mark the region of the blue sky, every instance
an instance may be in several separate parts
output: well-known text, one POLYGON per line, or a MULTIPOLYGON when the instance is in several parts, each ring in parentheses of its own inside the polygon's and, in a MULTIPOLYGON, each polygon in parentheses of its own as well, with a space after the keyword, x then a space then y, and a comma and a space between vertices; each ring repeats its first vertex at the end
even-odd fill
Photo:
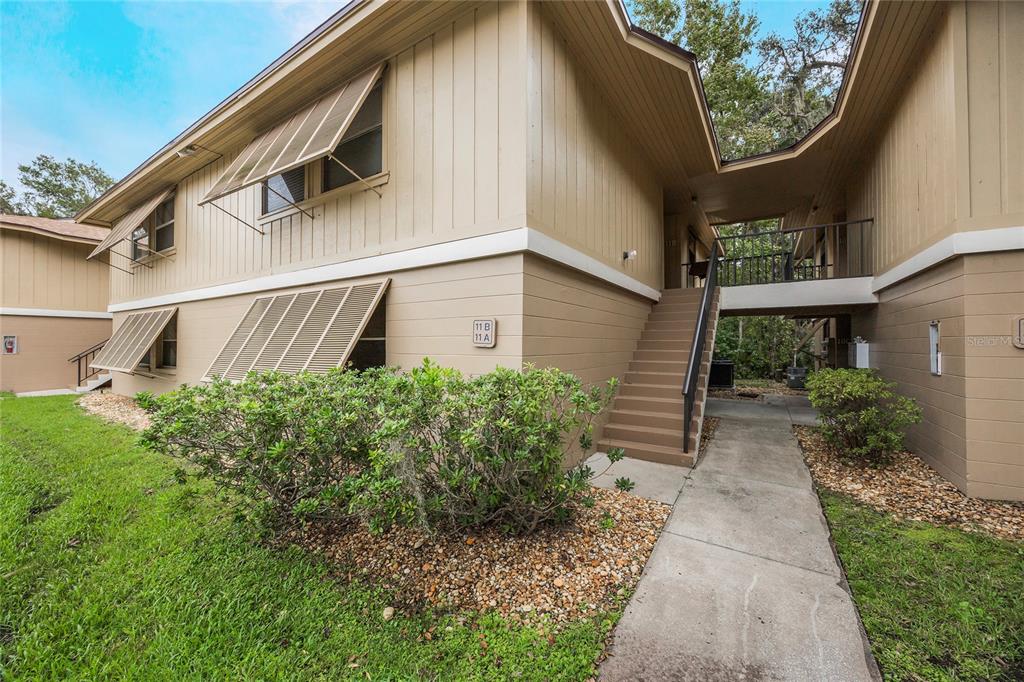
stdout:
MULTIPOLYGON (((119 179, 258 72, 336 10, 343 3, 302 0, 248 1, 26 2, 0 1, 0 177, 16 185, 16 167, 42 153, 94 162, 119 179)), ((762 18, 762 31, 789 33, 796 13, 826 3, 770 0, 742 0, 742 5, 762 18)))

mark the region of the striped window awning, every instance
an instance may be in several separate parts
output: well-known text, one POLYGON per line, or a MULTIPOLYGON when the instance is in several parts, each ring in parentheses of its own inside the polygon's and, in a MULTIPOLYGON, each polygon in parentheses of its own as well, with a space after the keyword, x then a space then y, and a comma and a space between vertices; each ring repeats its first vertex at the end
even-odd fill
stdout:
POLYGON ((155 210, 162 203, 174 194, 176 188, 172 187, 158 194, 129 212, 116 223, 105 238, 92 252, 86 259, 91 259, 110 249, 118 242, 129 237, 135 229, 141 225, 155 210))
POLYGON ((234 160, 199 203, 205 204, 331 153, 339 144, 374 85, 380 77, 385 67, 384 62, 372 68, 296 113, 290 118, 254 139, 234 160))
POLYGON ((301 371, 322 372, 344 365, 385 293, 390 280, 386 280, 350 286, 305 291, 257 298, 247 311, 207 371, 204 380, 217 376, 232 380, 240 380, 250 371, 275 370, 293 374, 301 371))
POLYGON ((163 309, 129 314, 89 365, 94 368, 134 374, 140 362, 146 355, 175 313, 178 308, 173 307, 163 309))

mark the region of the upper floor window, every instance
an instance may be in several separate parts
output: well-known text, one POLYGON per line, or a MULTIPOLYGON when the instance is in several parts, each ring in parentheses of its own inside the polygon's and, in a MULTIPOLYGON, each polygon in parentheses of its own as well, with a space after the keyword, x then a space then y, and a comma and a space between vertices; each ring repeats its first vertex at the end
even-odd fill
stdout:
POLYGON ((262 209, 264 214, 272 213, 305 200, 305 166, 300 166, 283 173, 269 177, 263 187, 262 209))
POLYGON ((382 158, 383 143, 382 126, 382 87, 379 81, 370 92, 338 146, 333 150, 332 155, 355 173, 355 175, 329 156, 323 160, 323 192, 355 182, 358 178, 366 178, 380 173, 383 167, 382 158))
POLYGON ((150 255, 153 251, 162 252, 171 249, 174 245, 174 198, 172 197, 157 206, 154 212, 137 228, 133 230, 131 238, 132 246, 132 260, 140 260, 150 255))

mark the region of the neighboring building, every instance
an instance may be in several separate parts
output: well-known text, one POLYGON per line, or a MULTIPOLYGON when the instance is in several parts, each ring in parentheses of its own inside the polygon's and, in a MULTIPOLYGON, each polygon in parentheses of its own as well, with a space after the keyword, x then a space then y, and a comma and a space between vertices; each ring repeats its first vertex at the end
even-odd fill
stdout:
POLYGON ((0 214, 0 333, 4 339, 0 356, 0 391, 20 393, 44 391, 64 391, 97 386, 99 377, 85 371, 90 355, 80 364, 74 357, 105 341, 111 334, 112 314, 107 311, 109 268, 106 263, 86 261, 86 257, 110 231, 104 228, 77 224, 72 221, 0 214))
POLYGON ((835 112, 795 147, 734 163, 721 161, 693 55, 631 26, 619 1, 585 3, 423 3, 353 2, 81 212, 78 221, 114 228, 92 257, 111 251, 131 272, 112 271, 110 307, 118 331, 95 365, 113 371, 115 392, 161 391, 216 375, 240 377, 247 369, 322 370, 340 363, 414 365, 427 356, 472 374, 525 363, 560 366, 592 382, 620 376, 624 383, 604 431, 604 445, 621 445, 632 456, 688 464, 699 433, 704 373, 713 343, 717 314, 766 313, 826 318, 836 354, 845 354, 847 332, 868 337, 873 364, 923 404, 927 422, 910 436, 914 448, 969 494, 1024 498, 1024 351, 1012 346, 1011 317, 1024 313, 1024 99, 1024 46, 1010 38, 1024 29, 1024 3, 868 3, 835 112), (713 224, 782 216, 781 253, 763 254, 763 277, 727 241, 717 242, 713 224), (941 376, 928 372, 930 320, 940 319, 941 376), (686 290, 709 279, 723 288, 717 298, 686 290), (1002 339, 995 345, 969 345, 973 334, 1002 339), (708 254, 726 252, 708 272, 708 254))

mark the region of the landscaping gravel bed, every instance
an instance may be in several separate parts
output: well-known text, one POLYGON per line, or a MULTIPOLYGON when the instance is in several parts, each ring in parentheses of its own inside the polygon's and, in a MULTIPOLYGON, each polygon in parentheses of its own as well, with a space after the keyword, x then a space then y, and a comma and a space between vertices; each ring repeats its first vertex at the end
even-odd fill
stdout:
POLYGON ((1024 503, 993 501, 967 497, 954 485, 944 479, 917 456, 909 452, 897 453, 888 464, 878 467, 845 461, 823 439, 815 427, 793 426, 816 484, 829 490, 847 495, 879 511, 890 513, 898 519, 919 521, 990 534, 1007 539, 1024 540, 1024 503))
POLYGON ((136 430, 142 430, 149 425, 149 415, 137 405, 133 398, 111 393, 94 393, 84 394, 77 402, 79 406, 87 412, 98 416, 107 421, 122 424, 136 430))
POLYGON ((490 529, 471 534, 428 536, 417 530, 397 527, 376 536, 356 523, 316 526, 294 533, 289 539, 336 562, 339 571, 350 579, 362 578, 393 591, 397 600, 395 608, 417 610, 425 606, 449 610, 495 611, 512 620, 537 621, 546 617, 556 625, 614 609, 632 592, 669 514, 671 507, 619 491, 593 488, 594 507, 582 509, 568 525, 545 528, 529 536, 509 537, 490 529))

